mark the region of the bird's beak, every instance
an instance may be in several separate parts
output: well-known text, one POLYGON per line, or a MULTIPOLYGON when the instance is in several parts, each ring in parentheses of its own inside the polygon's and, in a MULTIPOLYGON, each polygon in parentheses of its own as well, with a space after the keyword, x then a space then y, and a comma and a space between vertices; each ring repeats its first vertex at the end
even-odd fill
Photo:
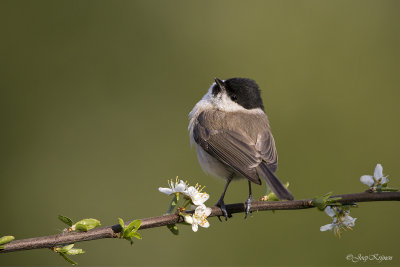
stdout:
POLYGON ((215 78, 215 81, 218 86, 222 89, 224 89, 225 88, 224 83, 223 81, 217 78, 215 78))

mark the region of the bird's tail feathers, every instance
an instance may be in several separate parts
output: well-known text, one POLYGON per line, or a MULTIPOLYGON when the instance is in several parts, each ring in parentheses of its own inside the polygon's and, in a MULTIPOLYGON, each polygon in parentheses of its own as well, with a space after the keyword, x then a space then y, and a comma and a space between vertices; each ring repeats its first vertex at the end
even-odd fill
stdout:
POLYGON ((267 164, 263 162, 257 167, 257 171, 258 175, 262 177, 266 182, 267 184, 271 189, 274 194, 281 200, 293 200, 294 198, 290 191, 286 188, 275 174, 268 168, 267 164))

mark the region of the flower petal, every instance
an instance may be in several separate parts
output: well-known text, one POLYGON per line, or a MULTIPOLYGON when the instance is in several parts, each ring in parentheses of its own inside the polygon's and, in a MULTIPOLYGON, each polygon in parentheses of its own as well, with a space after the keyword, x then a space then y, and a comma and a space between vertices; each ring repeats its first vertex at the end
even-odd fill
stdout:
POLYGON ((185 215, 184 218, 186 223, 191 224, 193 224, 193 219, 191 215, 185 215))
POLYGON ((336 214, 332 207, 328 206, 325 208, 325 210, 326 214, 331 217, 337 216, 336 215, 336 214))
POLYGON ((204 220, 201 221, 200 226, 205 227, 203 228, 208 228, 210 225, 208 221, 204 219, 204 220))
POLYGON ((169 195, 173 193, 173 190, 169 188, 165 188, 159 187, 159 192, 169 195))
POLYGON ((379 179, 383 177, 383 168, 381 164, 377 164, 375 169, 374 174, 375 179, 379 179))
POLYGON ((192 224, 192 230, 195 232, 199 231, 198 230, 198 224, 192 224))
POLYGON ((187 194, 191 197, 199 192, 197 190, 195 187, 191 186, 187 189, 187 194))
POLYGON ((202 193, 196 192, 198 193, 191 196, 193 204, 198 205, 202 205, 203 203, 209 199, 209 195, 206 193, 202 193))
POLYGON ((204 204, 200 204, 197 208, 196 206, 195 213, 195 214, 201 217, 201 216, 205 213, 206 207, 204 204))
POLYGON ((183 181, 180 181, 182 182, 177 185, 176 186, 174 190, 176 191, 174 192, 184 192, 186 189, 186 183, 185 185, 183 181))
POLYGON ((347 214, 343 220, 343 225, 347 227, 354 227, 355 225, 355 220, 358 218, 354 218, 348 215, 347 214))
POLYGON ((334 228, 334 224, 326 224, 328 225, 324 225, 320 227, 320 231, 324 231, 331 230, 334 228))
POLYGON ((361 175, 360 181, 364 184, 365 184, 370 187, 374 185, 374 180, 372 176, 368 175, 363 175, 362 177, 361 175))

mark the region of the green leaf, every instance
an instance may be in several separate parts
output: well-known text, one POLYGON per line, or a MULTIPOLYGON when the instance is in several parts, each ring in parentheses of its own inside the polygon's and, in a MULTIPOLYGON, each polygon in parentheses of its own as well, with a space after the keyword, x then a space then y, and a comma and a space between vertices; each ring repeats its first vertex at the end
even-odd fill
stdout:
POLYGON ((287 188, 289 187, 289 182, 287 182, 283 185, 287 188))
POLYGON ((331 206, 342 206, 342 204, 338 202, 336 202, 342 198, 340 197, 334 197, 336 198, 332 198, 326 199, 325 203, 327 207, 328 205, 331 206))
POLYGON ((65 255, 76 255, 85 253, 86 252, 81 249, 73 248, 74 246, 74 244, 70 244, 63 247, 58 247, 54 248, 54 251, 61 255, 65 260, 73 265, 77 265, 77 262, 74 261, 65 255))
POLYGON ((134 220, 123 230, 122 235, 124 238, 128 238, 132 237, 132 233, 136 232, 139 228, 141 224, 141 220, 134 220))
POLYGON ((334 197, 332 198, 328 198, 327 197, 326 202, 331 203, 337 202, 337 201, 341 199, 341 197, 334 197))
POLYGON ((133 245, 134 243, 134 238, 141 239, 142 239, 141 235, 135 231, 130 232, 125 238, 124 236, 124 238, 129 241, 130 241, 130 244, 133 245))
POLYGON ((78 263, 74 261, 65 255, 65 253, 59 253, 60 255, 61 256, 68 262, 73 265, 77 265, 78 263))
POLYGON ((55 252, 60 253, 64 253, 68 251, 74 247, 74 244, 70 244, 68 245, 67 245, 63 247, 56 247, 54 250, 55 252))
POLYGON ((127 233, 123 236, 125 239, 130 240, 132 237, 134 232, 135 234, 135 231, 134 231, 130 231, 132 232, 127 233))
POLYGON ((119 223, 122 229, 121 232, 122 234, 125 229, 125 224, 123 220, 124 219, 118 218, 119 223))
MULTIPOLYGON (((267 199, 264 201, 280 201, 280 199, 274 194, 276 193, 273 193, 269 187, 267 187, 267 191, 266 193, 267 199)), ((287 188, 289 187, 289 182, 286 182, 284 186, 287 188)))
POLYGON ((132 230, 136 229, 134 230, 138 230, 141 224, 141 220, 136 220, 132 221, 126 228, 126 230, 129 234, 132 230))
POLYGON ((342 198, 340 197, 338 197, 330 198, 331 194, 332 196, 332 191, 321 196, 314 197, 312 200, 313 205, 322 211, 329 205, 330 206, 339 206, 342 204, 340 203, 336 202, 342 198))
POLYGON ((0 245, 8 243, 15 239, 15 237, 13 236, 4 236, 0 238, 0 245))
POLYGON ((6 248, 4 246, 0 246, 0 250, 2 250, 6 248))
POLYGON ((272 192, 268 194, 267 197, 268 201, 279 201, 279 198, 272 192))
POLYGON ((66 252, 65 253, 69 255, 76 255, 85 253, 86 252, 82 250, 84 249, 71 249, 66 252))
POLYGON ((176 224, 169 224, 171 225, 167 225, 167 227, 174 235, 178 235, 179 234, 179 230, 176 224))
POLYGON ((69 218, 65 216, 61 215, 58 215, 58 219, 62 221, 64 223, 71 227, 73 225, 73 221, 69 218))
POLYGON ((131 231, 133 232, 128 233, 124 238, 128 240, 129 240, 134 237, 134 238, 141 239, 142 239, 141 235, 135 231, 131 231))
POLYGON ((124 221, 120 218, 118 219, 119 223, 122 229, 120 234, 120 238, 123 238, 131 242, 130 243, 132 246, 134 242, 133 239, 134 238, 142 239, 142 237, 136 231, 140 228, 141 224, 141 220, 135 220, 129 223, 129 225, 125 227, 125 225, 124 221))
POLYGON ((135 231, 131 232, 132 233, 132 237, 139 239, 142 239, 141 235, 137 232, 133 232, 135 231))
POLYGON ((91 218, 87 219, 84 219, 76 223, 73 228, 76 230, 81 231, 85 231, 85 232, 101 225, 99 220, 91 218))
POLYGON ((326 204, 323 198, 313 198, 312 202, 314 206, 315 206, 320 210, 324 210, 326 206, 326 204))
POLYGON ((171 214, 172 212, 175 208, 178 202, 178 198, 177 194, 174 194, 174 196, 170 203, 169 207, 167 211, 167 214, 171 214))

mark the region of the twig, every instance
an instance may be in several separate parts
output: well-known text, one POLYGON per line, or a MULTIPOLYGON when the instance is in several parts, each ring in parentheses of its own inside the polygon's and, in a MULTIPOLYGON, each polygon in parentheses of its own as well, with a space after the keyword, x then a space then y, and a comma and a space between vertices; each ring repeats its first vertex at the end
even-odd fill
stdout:
MULTIPOLYGON (((13 241, 4 245, 4 249, 0 251, 0 253, 4 253, 16 251, 44 248, 52 248, 56 246, 91 240, 106 238, 115 238, 121 230, 120 224, 110 226, 101 228, 96 228, 87 232, 71 232, 54 235, 13 241)), ((376 192, 372 193, 368 192, 338 195, 331 197, 342 197, 338 202, 345 204, 360 202, 385 201, 400 201, 400 192, 376 192)), ((280 210, 290 210, 305 209, 314 207, 311 199, 303 199, 305 200, 283 201, 270 202, 266 201, 252 202, 251 211, 280 210)), ((140 230, 164 226, 177 223, 183 222, 183 218, 176 214, 171 214, 162 216, 142 219, 142 223, 140 230)), ((227 214, 240 213, 245 211, 245 203, 226 204, 227 214)), ((210 217, 219 216, 223 216, 221 208, 213 206, 210 217)), ((130 222, 125 223, 129 224, 130 222)))

